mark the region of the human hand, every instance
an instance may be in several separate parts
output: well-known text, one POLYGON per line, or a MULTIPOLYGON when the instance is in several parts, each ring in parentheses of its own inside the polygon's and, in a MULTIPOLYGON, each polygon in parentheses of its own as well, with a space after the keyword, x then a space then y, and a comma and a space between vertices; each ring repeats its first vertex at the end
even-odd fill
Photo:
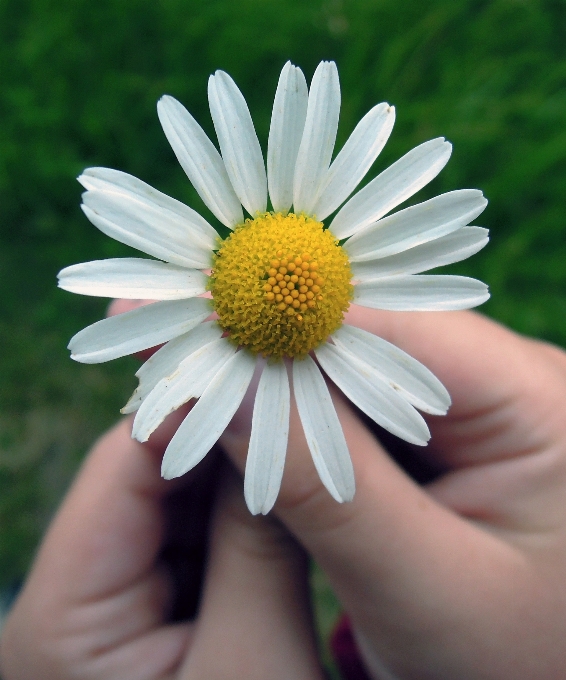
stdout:
POLYGON ((181 480, 166 482, 159 477, 159 463, 165 446, 183 414, 178 413, 158 430, 146 446, 130 439, 131 422, 126 419, 103 437, 93 449, 46 536, 28 580, 6 624, 0 646, 0 663, 3 680, 205 680, 227 678, 258 679, 272 678, 321 679, 310 619, 304 554, 274 519, 252 517, 247 511, 236 474, 217 455, 181 480), (194 621, 170 622, 172 613, 194 608, 207 533, 207 508, 218 479, 219 488, 211 522, 209 552, 201 603, 194 621), (175 576, 169 567, 174 561, 183 568, 175 576))
MULTIPOLYGON (((321 484, 313 466, 296 411, 292 412, 286 468, 275 512, 323 568, 350 617, 367 667, 376 679, 534 680, 566 678, 566 585, 566 418, 566 355, 559 349, 519 336, 474 313, 379 313, 352 307, 347 321, 386 338, 428 366, 448 388, 454 402, 447 416, 427 418, 433 436, 427 449, 412 450, 413 458, 423 457, 441 473, 423 488, 415 483, 392 459, 341 394, 334 389, 333 398, 350 448, 358 488, 353 503, 337 505, 321 484)), ((251 403, 247 398, 220 443, 242 470, 248 445, 251 403)))

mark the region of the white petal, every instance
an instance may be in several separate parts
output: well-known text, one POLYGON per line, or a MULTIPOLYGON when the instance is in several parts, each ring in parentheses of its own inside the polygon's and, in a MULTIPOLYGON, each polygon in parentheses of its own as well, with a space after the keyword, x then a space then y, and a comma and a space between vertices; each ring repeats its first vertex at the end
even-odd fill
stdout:
POLYGON ((210 267, 210 250, 215 246, 218 236, 217 232, 197 213, 181 203, 159 192, 136 178, 121 172, 104 168, 89 168, 77 179, 88 191, 83 194, 82 209, 90 221, 104 233, 117 240, 153 256, 180 266, 199 268, 210 267))
POLYGON ((380 426, 404 440, 417 445, 426 445, 430 435, 427 425, 419 413, 389 385, 382 381, 381 377, 368 365, 356 360, 352 355, 342 352, 336 347, 326 343, 315 351, 316 356, 324 370, 349 399, 380 426))
POLYGON ((135 177, 121 171, 99 167, 93 167, 85 170, 78 180, 86 190, 90 190, 118 194, 132 201, 143 202, 153 209, 159 208, 173 215, 177 220, 181 220, 184 226, 183 235, 185 239, 187 230, 192 239, 199 242, 206 248, 212 248, 216 243, 219 234, 201 215, 183 203, 159 191, 135 177))
POLYGON ((137 258, 118 258, 89 262, 73 265, 62 270, 59 274, 59 287, 65 290, 86 295, 132 299, 143 299, 166 300, 183 299, 200 295, 206 291, 207 276, 203 272, 157 261, 137 258))
POLYGON ((339 240, 348 237, 374 222, 410 197, 427 184, 440 172, 450 158, 452 146, 441 137, 422 144, 410 151, 379 175, 349 200, 337 214, 330 226, 332 232, 339 240))
POLYGON ((158 115, 165 134, 180 164, 203 201, 220 222, 230 228, 243 221, 241 206, 228 177, 222 158, 203 130, 187 110, 176 100, 169 96, 163 96, 157 104, 158 115))
POLYGON ((429 369, 396 346, 373 334, 356 327, 343 325, 332 337, 338 349, 348 353, 359 360, 369 365, 381 378, 414 406, 425 412, 441 416, 446 413, 451 403, 448 391, 429 369))
POLYGON ((473 220, 485 209, 487 202, 481 191, 468 189, 449 192, 386 217, 368 226, 351 237, 344 246, 352 261, 363 261, 390 256, 454 232, 473 220))
POLYGON ((219 371, 181 425, 167 448, 162 464, 162 476, 167 479, 180 476, 197 465, 216 442, 230 421, 242 401, 254 373, 256 360, 244 350, 236 353, 219 371))
POLYGON ((351 263, 354 281, 358 282, 374 280, 378 278, 403 274, 415 274, 466 259, 483 248, 489 241, 488 230, 480 227, 462 227, 456 231, 440 238, 414 247, 400 253, 383 258, 360 262, 351 263))
POLYGON ((125 413, 131 413, 137 410, 143 401, 160 380, 173 374, 183 360, 197 350, 211 342, 220 338, 223 331, 215 321, 202 323, 187 333, 171 340, 150 357, 135 373, 139 380, 139 384, 126 405, 120 412, 125 413))
POLYGON ((183 360, 171 375, 160 380, 143 402, 136 415, 132 429, 132 436, 142 442, 146 441, 154 430, 160 425, 167 416, 192 398, 201 396, 220 369, 233 355, 236 351, 236 347, 225 338, 220 338, 202 346, 183 360))
POLYGON ((352 500, 355 492, 355 478, 350 456, 341 426, 324 379, 314 361, 308 356, 303 360, 293 362, 293 387, 298 410, 305 435, 315 466, 322 482, 332 496, 339 502, 352 500))
POLYGON ((489 297, 488 287, 482 282, 468 277, 445 275, 409 275, 391 277, 358 284, 354 289, 354 302, 359 305, 379 309, 398 311, 435 311, 468 309, 479 305, 486 301, 489 297))
POLYGON ((209 106, 226 170, 236 194, 250 215, 254 215, 258 212, 265 212, 267 204, 267 179, 261 149, 245 99, 231 77, 223 71, 217 71, 214 76, 210 76, 208 86, 209 106))
POLYGON ((96 322, 76 334, 71 340, 68 347, 71 351, 71 358, 82 363, 100 363, 124 356, 156 346, 189 331, 206 318, 212 312, 210 300, 203 298, 192 298, 187 300, 158 302, 96 322))
POLYGON ((293 202, 293 180, 298 151, 304 128, 306 116, 308 99, 308 90, 305 78, 300 69, 287 62, 282 70, 274 100, 268 143, 267 160, 267 169, 269 192, 274 212, 286 212, 290 209, 293 202))
POLYGON ((381 103, 370 110, 360 121, 340 152, 332 163, 321 187, 319 196, 313 210, 319 220, 323 220, 340 206, 354 190, 366 174, 388 140, 395 121, 395 108, 386 103, 381 103))
POLYGON ((272 365, 266 364, 259 383, 253 411, 251 435, 245 469, 244 493, 249 510, 253 514, 267 514, 273 506, 279 492, 284 467, 289 428, 290 398, 290 390, 286 367, 283 361, 272 365))
POLYGON ((311 214, 317 198, 321 184, 329 168, 337 132, 340 106, 340 88, 337 68, 334 62, 321 62, 317 68, 312 80, 308 101, 306 120, 297 158, 293 188, 294 212, 311 214))

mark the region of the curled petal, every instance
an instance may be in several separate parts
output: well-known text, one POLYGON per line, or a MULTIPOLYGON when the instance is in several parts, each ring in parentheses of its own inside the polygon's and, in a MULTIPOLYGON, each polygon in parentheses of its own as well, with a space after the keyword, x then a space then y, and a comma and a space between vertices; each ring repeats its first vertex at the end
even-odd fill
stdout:
POLYGON ((132 430, 132 436, 142 442, 146 441, 152 433, 163 421, 168 415, 192 398, 201 396, 220 369, 230 358, 235 353, 236 349, 227 339, 220 338, 200 347, 181 362, 175 372, 159 381, 143 402, 137 413, 132 430))

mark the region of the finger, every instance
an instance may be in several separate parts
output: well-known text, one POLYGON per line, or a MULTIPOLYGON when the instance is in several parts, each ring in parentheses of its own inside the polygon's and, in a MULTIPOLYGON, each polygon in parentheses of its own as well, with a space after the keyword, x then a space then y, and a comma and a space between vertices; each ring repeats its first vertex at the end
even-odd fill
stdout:
POLYGON ((123 421, 99 440, 86 460, 80 473, 51 527, 40 552, 36 568, 54 571, 53 577, 57 579, 57 589, 71 599, 97 598, 134 580, 152 565, 161 540, 162 522, 159 503, 166 492, 166 487, 157 472, 157 462, 150 450, 142 447, 130 438, 128 421, 123 421), (139 540, 140 532, 145 536, 144 542, 139 540))
POLYGON ((401 313, 393 312, 374 312, 352 305, 346 321, 374 333, 398 346, 427 366, 446 386, 452 399, 452 405, 446 417, 426 417, 433 437, 423 454, 434 457, 437 462, 449 467, 460 467, 506 456, 512 451, 517 455, 545 449, 553 442, 559 441, 566 433, 566 422, 549 404, 562 402, 566 396, 566 384, 561 375, 564 371, 564 354, 557 349, 540 352, 540 344, 525 338, 474 312, 401 313))
POLYGON ((159 458, 154 451, 131 440, 129 420, 124 420, 101 439, 93 449, 46 536, 31 574, 8 622, 4 645, 7 655, 13 649, 29 647, 25 662, 42 669, 41 677, 50 678, 49 670, 51 661, 59 669, 52 677, 66 678, 63 668, 77 669, 92 665, 98 669, 96 677, 124 677, 134 649, 139 662, 137 678, 155 677, 179 663, 190 640, 190 626, 164 626, 163 622, 169 608, 172 594, 170 581, 157 559, 167 530, 162 502, 171 487, 159 476, 159 458), (146 650, 142 656, 140 646, 146 650))
MULTIPOLYGON (((523 631, 513 631, 513 621, 520 621, 526 607, 541 613, 545 590, 539 583, 535 586, 519 550, 494 535, 481 529, 499 512, 499 520, 508 520, 506 540, 517 528, 517 516, 525 510, 524 495, 514 506, 512 489, 523 488, 533 502, 552 489, 555 502, 565 488, 563 459, 556 450, 549 459, 532 462, 523 446, 536 446, 539 452, 549 441, 541 424, 549 427, 557 443, 559 426, 547 391, 564 403, 565 393, 546 359, 538 357, 533 344, 474 314, 402 315, 361 315, 354 309, 349 319, 401 346, 435 372, 454 395, 454 413, 445 418, 430 418, 436 455, 447 464, 463 466, 481 454, 488 442, 495 442, 488 459, 508 457, 517 445, 527 464, 518 472, 501 467, 487 485, 491 494, 468 506, 473 523, 456 515, 421 489, 398 468, 337 392, 333 396, 351 454, 356 474, 357 492, 352 504, 336 505, 317 480, 295 410, 292 414, 287 463, 276 512, 325 570, 362 633, 380 641, 377 651, 385 657, 400 646, 395 640, 418 639, 423 644, 422 653, 451 655, 466 640, 482 631, 483 650, 487 653, 491 638, 503 646, 520 633, 525 646, 528 642, 523 631), (503 486, 506 507, 492 505, 506 473, 513 482, 503 486), (530 372, 526 386, 522 383, 525 372, 530 372), (526 412, 531 405, 537 417, 526 412), (528 423, 522 430, 521 417, 528 423), (537 425, 534 435, 528 428, 537 425)), ((237 429, 227 432, 222 441, 228 453, 242 465, 247 449, 247 435, 240 419, 237 429)), ((403 650, 416 659, 424 660, 416 650, 403 650)), ((440 494, 440 482, 436 489, 439 500, 446 501, 448 493, 440 494)), ((468 649, 471 663, 478 650, 468 649)))
MULTIPOLYGON (((543 528, 562 527, 562 499, 566 483, 561 445, 564 435, 564 421, 554 404, 566 401, 563 354, 550 348, 540 353, 538 344, 523 338, 474 313, 405 314, 369 312, 353 306, 348 321, 380 334, 421 360, 441 378, 453 395, 454 404, 447 417, 428 417, 433 435, 428 451, 422 452, 452 471, 427 488, 443 504, 476 521, 480 520, 513 540, 522 540, 525 534, 543 528), (522 535, 508 536, 514 531, 520 531, 522 535)), ((319 491, 320 487, 295 414, 291 430, 287 462, 280 498, 281 506, 301 504, 301 499, 319 491)), ((227 450, 242 465, 246 455, 253 398, 252 393, 222 439, 227 450)), ((361 445, 350 445, 358 482, 365 477, 360 467, 367 458, 367 466, 375 466, 380 457, 353 450, 361 445)), ((373 437, 369 436, 367 452, 374 448, 373 437)), ((350 418, 350 411, 342 408, 343 418, 350 418)), ((333 506, 329 503, 327 512, 334 513, 333 506)), ((354 442, 362 442, 364 438, 355 437, 354 442)), ((349 508, 336 510, 348 514, 349 508)))
POLYGON ((85 463, 50 530, 39 557, 42 566, 57 560, 62 553, 68 556, 58 570, 61 588, 72 598, 83 599, 98 598, 135 580, 152 566, 160 547, 164 525, 161 503, 169 488, 159 474, 158 459, 151 449, 139 445, 130 435, 130 419, 122 421, 97 443, 85 463), (70 578, 80 573, 80 578, 70 578))
MULTIPOLYGON (((540 612, 545 594, 541 584, 533 585, 530 568, 517 550, 439 504, 400 470, 340 396, 334 392, 333 396, 351 454, 356 474, 357 491, 352 503, 336 504, 317 479, 296 413, 293 408, 287 467, 275 512, 326 572, 341 602, 351 616, 360 636, 370 639, 378 660, 369 664, 380 678, 379 663, 385 663, 399 672, 400 677, 415 677, 430 664, 432 677, 455 677, 463 655, 471 670, 487 654, 496 668, 501 661, 491 657, 493 640, 497 640, 498 649, 513 644, 533 644, 524 629, 518 630, 513 623, 524 619, 526 611, 540 612), (444 662, 451 671, 435 675, 444 662)), ((234 436, 223 443, 234 458, 243 461, 247 448, 245 437, 241 439, 239 449, 234 436)))
POLYGON ((244 504, 241 491, 241 480, 227 467, 217 503, 206 584, 191 654, 180 675, 183 680, 206 678, 244 678, 251 680, 286 678, 313 680, 322 676, 317 656, 308 597, 307 566, 305 556, 291 537, 275 520, 251 516, 244 504))
POLYGON ((396 344, 428 366, 446 384, 454 403, 445 417, 428 417, 432 438, 427 448, 418 452, 419 457, 426 457, 448 472, 428 486, 428 492, 443 504, 464 516, 487 525, 501 537, 523 547, 533 549, 539 532, 560 534, 564 525, 563 498, 566 491, 566 473, 563 454, 563 442, 566 437, 566 422, 556 405, 566 402, 566 354, 558 348, 525 338, 474 312, 432 313, 369 313, 353 305, 347 322, 362 326, 396 344))

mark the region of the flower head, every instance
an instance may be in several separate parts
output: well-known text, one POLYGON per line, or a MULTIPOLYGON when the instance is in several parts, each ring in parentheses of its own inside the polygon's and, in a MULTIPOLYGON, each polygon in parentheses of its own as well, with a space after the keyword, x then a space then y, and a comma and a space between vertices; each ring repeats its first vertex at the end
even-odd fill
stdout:
POLYGON ((233 80, 221 70, 209 79, 208 96, 221 153, 183 106, 167 95, 157 103, 161 125, 183 169, 208 208, 232 233, 225 239, 198 213, 126 173, 103 168, 89 168, 78 179, 85 188, 82 208, 89 220, 108 235, 158 259, 129 258, 94 261, 68 267, 59 274, 59 285, 69 291, 90 295, 159 300, 152 304, 93 324, 74 336, 69 345, 73 359, 86 363, 103 362, 165 343, 138 371, 139 385, 122 412, 135 412, 133 436, 144 442, 170 412, 193 398, 198 400, 168 445, 161 470, 166 479, 180 476, 196 465, 219 438, 240 405, 256 370, 261 371, 254 407, 245 478, 245 496, 251 512, 268 512, 275 502, 281 482, 288 437, 291 391, 285 358, 292 360, 293 391, 306 439, 321 480, 337 501, 351 500, 355 489, 354 474, 346 443, 320 367, 357 406, 382 427, 413 444, 425 445, 431 435, 419 411, 443 415, 451 404, 447 391, 428 369, 389 342, 342 322, 350 303, 385 310, 450 310, 474 307, 488 299, 487 287, 477 280, 456 276, 424 275, 420 272, 467 258, 487 244, 487 230, 468 225, 488 204, 479 190, 453 191, 394 213, 389 213, 434 178, 449 160, 452 146, 441 137, 418 145, 349 199, 385 144, 394 124, 395 109, 385 103, 375 106, 361 120, 340 152, 332 159, 341 101, 336 64, 322 61, 315 73, 309 90, 301 70, 287 63, 282 70, 275 97, 268 142, 267 172, 247 104, 233 80))

